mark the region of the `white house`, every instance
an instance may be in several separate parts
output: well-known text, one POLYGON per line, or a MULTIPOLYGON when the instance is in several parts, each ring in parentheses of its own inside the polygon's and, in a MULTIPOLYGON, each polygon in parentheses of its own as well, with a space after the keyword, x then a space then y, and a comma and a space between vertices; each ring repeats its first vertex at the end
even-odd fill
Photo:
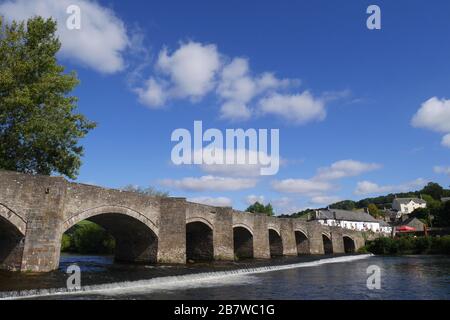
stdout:
POLYGON ((392 208, 397 211, 401 214, 409 214, 413 212, 415 210, 419 208, 426 208, 427 206, 426 202, 422 199, 416 198, 395 198, 392 204, 392 208))
POLYGON ((343 210, 335 209, 329 209, 325 210, 317 210, 314 219, 315 220, 324 225, 333 226, 337 226, 343 228, 359 231, 368 231, 388 233, 392 231, 391 227, 382 221, 377 220, 369 214, 365 212, 360 212, 343 210))
POLYGON ((380 228, 382 233, 389 234, 391 234, 393 228, 387 223, 385 221, 381 221, 380 224, 380 228))

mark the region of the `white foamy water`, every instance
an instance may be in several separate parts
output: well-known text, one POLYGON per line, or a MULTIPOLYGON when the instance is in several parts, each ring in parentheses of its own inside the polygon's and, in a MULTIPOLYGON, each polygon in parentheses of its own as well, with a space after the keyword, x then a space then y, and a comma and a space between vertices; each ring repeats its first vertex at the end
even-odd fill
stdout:
POLYGON ((255 274, 285 270, 299 268, 319 266, 325 264, 350 262, 368 258, 374 256, 371 254, 336 257, 307 262, 274 266, 269 266, 234 270, 202 273, 173 276, 161 277, 145 280, 125 282, 120 282, 105 284, 88 286, 84 286, 79 290, 69 290, 65 288, 30 290, 15 292, 10 292, 0 293, 0 300, 13 299, 35 298, 68 295, 89 295, 98 294, 108 296, 112 296, 143 292, 148 293, 160 290, 178 290, 188 288, 208 287, 238 284, 250 284, 258 281, 256 277, 250 276, 255 274))

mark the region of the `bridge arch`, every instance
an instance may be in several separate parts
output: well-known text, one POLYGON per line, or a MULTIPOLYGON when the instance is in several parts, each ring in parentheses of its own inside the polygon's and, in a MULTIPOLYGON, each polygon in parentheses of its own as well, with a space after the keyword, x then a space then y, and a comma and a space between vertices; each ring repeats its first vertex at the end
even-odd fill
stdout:
POLYGON ((355 253, 356 251, 356 245, 355 240, 351 237, 347 235, 343 235, 343 237, 344 249, 345 253, 355 253))
POLYGON ((0 269, 13 270, 20 270, 21 266, 26 227, 26 223, 24 219, 4 205, 0 203, 0 269))
POLYGON ((293 232, 295 232, 295 237, 297 250, 297 254, 300 255, 310 254, 310 247, 309 240, 305 232, 300 229, 297 229, 293 232))
POLYGON ((27 224, 25 219, 15 212, 7 207, 7 206, 0 203, 0 217, 3 217, 2 218, 10 223, 15 226, 22 235, 25 235, 26 229, 26 224, 27 224))
POLYGON ((283 243, 282 238, 279 231, 275 229, 271 228, 268 229, 269 234, 269 238, 270 254, 271 257, 282 256, 283 254, 283 243))
POLYGON ((240 227, 246 229, 253 237, 253 230, 249 225, 242 223, 235 223, 234 225, 233 223, 233 228, 235 228, 240 227))
POLYGON ((98 206, 100 207, 91 208, 74 214, 68 219, 63 223, 63 231, 67 230, 76 224, 82 221, 98 215, 110 213, 114 213, 128 216, 137 220, 141 222, 151 229, 154 234, 158 236, 158 229, 155 223, 149 219, 144 215, 130 208, 122 206, 98 206))
POLYGON ((186 219, 186 224, 197 222, 198 222, 202 223, 206 225, 213 231, 214 229, 214 225, 207 219, 203 217, 197 216, 193 217, 191 217, 186 219))
POLYGON ((323 241, 324 254, 331 254, 333 253, 333 249, 331 237, 330 235, 326 233, 322 233, 322 243, 323 241))
POLYGON ((214 252, 213 235, 214 229, 212 224, 207 220, 200 217, 188 219, 186 226, 186 260, 189 262, 206 261, 210 261, 214 259, 214 252))
POLYGON ((115 240, 115 261, 154 263, 157 261, 158 242, 158 229, 155 223, 142 214, 132 209, 121 206, 101 206, 79 212, 73 215, 62 224, 62 233, 67 231, 81 221, 86 220, 93 222, 105 229, 115 240))
POLYGON ((240 224, 236 224, 238 225, 233 226, 233 234, 234 250, 234 254, 237 259, 244 258, 254 258, 253 232, 246 226, 240 224))

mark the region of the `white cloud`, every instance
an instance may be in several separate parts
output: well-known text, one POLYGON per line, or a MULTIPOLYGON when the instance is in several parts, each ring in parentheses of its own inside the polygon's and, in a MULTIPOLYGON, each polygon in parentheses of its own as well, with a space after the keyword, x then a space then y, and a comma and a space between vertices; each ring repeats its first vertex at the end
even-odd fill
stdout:
POLYGON ((161 181, 161 184, 167 187, 172 187, 180 189, 187 191, 236 191, 255 187, 257 183, 257 179, 238 178, 220 177, 208 175, 197 178, 193 177, 189 177, 178 180, 166 179, 161 181))
POLYGON ((310 202, 317 205, 328 205, 334 203, 335 203, 341 200, 341 198, 336 196, 331 196, 319 195, 321 196, 316 196, 311 198, 310 202))
POLYGON ((244 121, 249 119, 259 111, 259 114, 276 114, 290 118, 286 115, 293 112, 294 120, 301 124, 312 120, 323 119, 326 115, 324 106, 327 99, 314 98, 308 91, 295 95, 282 95, 276 92, 301 84, 298 79, 280 79, 271 72, 264 72, 255 75, 251 72, 248 59, 239 57, 230 59, 218 51, 217 46, 213 44, 204 44, 196 42, 182 43, 177 50, 170 54, 166 48, 162 50, 154 66, 155 75, 151 76, 143 85, 133 90, 138 94, 139 100, 142 104, 155 108, 163 106, 166 102, 172 99, 189 99, 193 102, 199 101, 212 91, 220 103, 220 117, 227 120, 238 121, 244 121))
POLYGON ((52 17, 57 20, 58 26, 57 34, 61 41, 62 45, 60 54, 64 57, 72 59, 97 71, 104 73, 113 73, 122 70, 124 66, 123 52, 129 46, 129 41, 124 24, 110 9, 103 7, 96 2, 81 0, 42 0, 38 1, 16 0, 3 2, 0 6, 0 15, 3 15, 8 21, 15 20, 24 20, 37 15, 47 18, 52 17), (81 30, 69 30, 66 26, 66 21, 69 16, 66 11, 70 5, 76 5, 80 7, 81 11, 81 30))
POLYGON ((450 148, 450 133, 448 134, 446 134, 442 139, 441 144, 445 147, 450 148))
POLYGON ((368 181, 362 181, 357 183, 357 187, 354 193, 358 195, 373 194, 378 193, 389 192, 392 188, 392 186, 379 186, 378 184, 368 181))
POLYGON ((313 121, 320 121, 326 118, 325 102, 320 98, 315 98, 310 92, 306 91, 300 94, 279 94, 277 93, 265 98, 262 98, 259 102, 258 110, 264 115, 268 114, 278 116, 287 120, 298 124, 302 124, 313 121))
POLYGON ((246 104, 241 102, 233 101, 228 101, 221 105, 220 116, 223 120, 224 119, 235 121, 243 121, 247 120, 251 117, 252 113, 252 112, 246 104))
POLYGON ((265 204, 265 197, 262 195, 250 195, 246 197, 245 202, 248 205, 252 205, 256 202, 258 202, 262 204, 265 204))
POLYGON ((292 193, 310 195, 315 195, 331 190, 333 187, 333 185, 327 182, 321 181, 315 181, 304 179, 286 179, 279 181, 274 181, 272 184, 273 189, 279 192, 292 193))
POLYGON ((190 98, 197 99, 202 97, 213 89, 216 73, 221 65, 219 53, 215 45, 207 44, 203 44, 195 42, 189 42, 182 45, 174 52, 170 55, 166 48, 161 51, 157 62, 157 66, 165 75, 169 76, 173 84, 172 93, 175 97, 184 98, 190 98))
POLYGON ((216 46, 212 44, 203 44, 193 41, 186 43, 182 43, 178 49, 170 54, 166 48, 160 51, 155 67, 159 73, 159 77, 152 76, 143 87, 134 89, 137 93, 141 103, 150 107, 155 108, 163 106, 168 99, 181 99, 186 98, 192 101, 198 101, 215 88, 217 74, 221 66, 221 58, 216 46))
POLYGON ((152 76, 146 83, 145 88, 137 88, 133 90, 138 94, 139 102, 152 108, 158 108, 164 105, 166 98, 165 90, 162 84, 158 83, 152 76))
POLYGON ((319 180, 330 180, 341 179, 341 178, 357 176, 363 173, 379 169, 381 165, 374 163, 366 163, 358 161, 352 160, 342 160, 334 163, 328 167, 319 168, 317 173, 314 179, 319 180))
POLYGON ((450 132, 450 100, 440 99, 433 97, 422 104, 421 108, 417 112, 413 117, 412 121, 412 125, 416 127, 424 128, 435 131, 439 132, 448 133, 450 132))
MULTIPOLYGON (((205 172, 216 175, 240 177, 253 177, 260 176, 262 168, 269 166, 260 164, 262 163, 266 164, 273 163, 281 163, 281 160, 278 155, 269 155, 260 151, 252 151, 245 149, 231 150, 234 154, 235 164, 226 164, 226 155, 227 149, 215 149, 215 157, 222 159, 222 164, 203 164, 199 167, 205 172), (252 158, 254 159, 257 164, 250 164, 252 158)), ((214 163, 211 153, 204 149, 203 150, 203 158, 204 163, 214 163)), ((201 153, 199 150, 193 153, 193 158, 195 158, 197 154, 201 153)))
POLYGON ((257 96, 279 88, 286 87, 296 82, 288 79, 277 79, 273 73, 266 72, 259 76, 253 77, 250 72, 249 63, 247 59, 241 58, 234 58, 231 62, 224 67, 221 73, 220 82, 217 88, 217 94, 224 102, 221 107, 221 117, 227 119, 236 121, 237 120, 241 121, 249 119, 253 111, 249 108, 249 103, 257 96))
POLYGON ((449 176, 450 178, 450 166, 444 167, 446 166, 435 166, 434 168, 434 172, 438 174, 445 174, 449 176))
POLYGON ((445 147, 450 148, 450 100, 442 99, 436 98, 438 97, 433 97, 422 104, 421 107, 413 117, 411 123, 415 127, 423 128, 431 130, 436 132, 447 133, 442 139, 441 144, 445 147))
POLYGON ((425 180, 420 178, 413 181, 398 185, 387 185, 381 186, 375 183, 368 181, 364 181, 358 182, 357 186, 354 192, 357 195, 364 195, 373 194, 388 193, 405 192, 412 191, 413 189, 422 187, 428 182, 425 180))
POLYGON ((191 198, 187 199, 188 201, 207 205, 221 207, 231 207, 232 205, 232 200, 226 197, 193 197, 195 198, 191 198))
POLYGON ((220 84, 217 89, 218 93, 222 98, 237 101, 244 102, 244 103, 249 101, 253 98, 257 91, 257 85, 249 75, 249 71, 248 60, 241 58, 235 58, 232 62, 224 67, 222 71, 220 84))
POLYGON ((272 186, 276 191, 290 193, 294 193, 311 196, 311 203, 318 204, 324 204, 337 201, 337 197, 332 197, 324 195, 324 193, 338 187, 330 183, 330 181, 350 177, 357 176, 370 171, 375 170, 381 167, 379 164, 373 163, 368 163, 352 160, 340 160, 327 167, 319 168, 315 176, 309 179, 287 179, 273 182, 272 186))

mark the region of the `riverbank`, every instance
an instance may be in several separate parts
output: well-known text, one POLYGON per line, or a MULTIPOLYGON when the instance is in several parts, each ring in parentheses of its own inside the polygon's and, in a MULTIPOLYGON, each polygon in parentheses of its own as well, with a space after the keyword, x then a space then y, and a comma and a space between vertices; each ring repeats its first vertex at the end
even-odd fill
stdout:
POLYGON ((440 254, 450 255, 450 235, 439 237, 420 237, 402 236, 395 238, 390 238, 384 237, 376 239, 372 241, 368 241, 364 247, 360 248, 359 253, 370 253, 378 255, 400 255, 423 254, 427 255, 436 254, 442 255, 440 254))

